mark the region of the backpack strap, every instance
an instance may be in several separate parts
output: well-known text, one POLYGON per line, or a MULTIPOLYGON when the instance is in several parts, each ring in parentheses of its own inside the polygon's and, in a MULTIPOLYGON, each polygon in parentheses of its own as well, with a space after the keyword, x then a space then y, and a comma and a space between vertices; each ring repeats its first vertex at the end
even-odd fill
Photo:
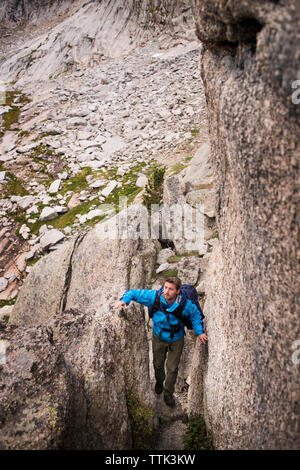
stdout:
POLYGON ((176 326, 170 324, 169 316, 170 314, 174 316, 179 320, 182 321, 182 313, 186 305, 186 300, 177 307, 174 311, 170 312, 166 309, 164 305, 161 303, 160 298, 161 291, 159 289, 156 293, 155 301, 151 310, 151 318, 152 318, 156 311, 160 310, 166 315, 167 321, 170 326, 169 330, 163 328, 164 331, 169 331, 171 336, 171 339, 173 339, 174 335, 178 330, 178 326, 174 325, 176 326))
POLYGON ((155 312, 159 310, 160 306, 160 290, 159 290, 155 292, 157 293, 156 294, 155 301, 151 310, 151 316, 153 316, 155 312))

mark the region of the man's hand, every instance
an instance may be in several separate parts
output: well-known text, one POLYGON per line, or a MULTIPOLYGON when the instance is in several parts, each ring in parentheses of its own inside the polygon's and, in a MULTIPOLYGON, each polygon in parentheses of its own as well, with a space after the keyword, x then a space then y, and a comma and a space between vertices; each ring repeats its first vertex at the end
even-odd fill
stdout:
POLYGON ((125 302, 120 300, 121 301, 116 302, 114 306, 114 308, 121 308, 121 307, 126 309, 127 307, 126 303, 125 302))
POLYGON ((208 340, 206 339, 208 339, 206 334, 205 333, 203 334, 198 336, 198 339, 201 344, 203 343, 204 344, 206 343, 204 342, 208 340))

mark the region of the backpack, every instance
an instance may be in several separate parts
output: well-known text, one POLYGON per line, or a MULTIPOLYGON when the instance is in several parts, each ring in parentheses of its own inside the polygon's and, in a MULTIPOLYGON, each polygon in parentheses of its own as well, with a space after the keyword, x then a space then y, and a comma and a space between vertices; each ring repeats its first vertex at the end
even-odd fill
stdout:
MULTIPOLYGON (((186 300, 180 305, 172 312, 167 312, 165 308, 161 305, 160 301, 160 297, 162 290, 162 288, 156 291, 156 296, 154 304, 148 308, 148 313, 150 318, 152 318, 155 312, 160 309, 168 315, 170 313, 182 322, 184 326, 188 329, 193 329, 192 323, 191 323, 190 319, 186 317, 182 317, 182 313, 186 304, 186 300)), ((192 286, 187 284, 183 284, 180 291, 184 293, 187 299, 189 299, 192 303, 196 305, 201 314, 201 319, 205 318, 199 303, 198 299, 198 295, 196 289, 192 286)))

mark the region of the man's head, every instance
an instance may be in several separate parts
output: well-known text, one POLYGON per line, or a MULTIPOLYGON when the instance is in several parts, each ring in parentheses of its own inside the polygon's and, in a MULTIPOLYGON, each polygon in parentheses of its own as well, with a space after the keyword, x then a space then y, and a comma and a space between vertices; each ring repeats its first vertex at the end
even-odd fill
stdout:
POLYGON ((170 277, 165 280, 163 288, 163 295, 166 301, 171 303, 175 301, 178 294, 179 294, 181 286, 181 280, 178 278, 174 276, 175 277, 170 277))

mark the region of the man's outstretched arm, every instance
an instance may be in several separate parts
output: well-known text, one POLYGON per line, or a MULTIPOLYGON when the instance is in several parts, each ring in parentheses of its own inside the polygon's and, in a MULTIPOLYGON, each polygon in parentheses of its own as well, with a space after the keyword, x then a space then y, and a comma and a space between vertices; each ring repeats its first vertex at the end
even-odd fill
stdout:
POLYGON ((125 308, 129 305, 132 300, 146 306, 152 306, 155 301, 156 292, 155 290, 143 289, 133 289, 126 291, 122 297, 121 296, 120 300, 115 303, 114 308, 125 308))
POLYGON ((127 306, 125 302, 121 300, 120 300, 116 302, 114 306, 114 308, 127 308, 127 306))

